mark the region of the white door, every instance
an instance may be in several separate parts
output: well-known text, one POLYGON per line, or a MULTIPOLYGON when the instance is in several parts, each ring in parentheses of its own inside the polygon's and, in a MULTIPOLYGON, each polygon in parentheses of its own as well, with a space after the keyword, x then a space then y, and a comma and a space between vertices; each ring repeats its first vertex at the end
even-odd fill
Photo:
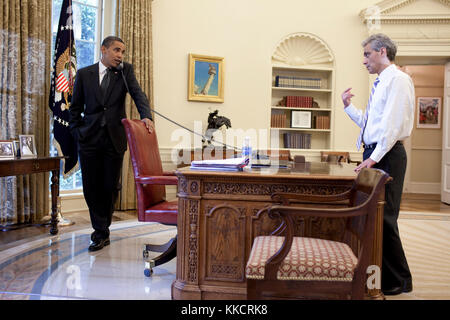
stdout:
MULTIPOLYGON (((407 155, 407 164, 404 181, 403 188, 403 193, 410 193, 411 191, 410 181, 411 155, 411 138, 409 137, 403 141, 405 150, 407 155)), ((413 78, 412 74, 409 69, 408 71, 408 66, 399 66, 399 69, 404 72, 408 74, 411 78, 413 78)))
POLYGON ((443 129, 443 136, 442 143, 443 141, 442 152, 442 168, 441 191, 441 201, 445 203, 450 204, 450 62, 447 62, 445 66, 444 86, 443 109, 443 117, 442 121, 443 129))

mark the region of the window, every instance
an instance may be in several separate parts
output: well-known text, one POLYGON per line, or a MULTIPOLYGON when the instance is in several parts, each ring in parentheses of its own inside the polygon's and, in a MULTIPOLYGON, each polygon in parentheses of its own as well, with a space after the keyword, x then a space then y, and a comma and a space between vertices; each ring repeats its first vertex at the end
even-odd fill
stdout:
MULTIPOLYGON (((102 4, 103 0, 72 0, 73 12, 73 22, 75 42, 77 57, 77 69, 79 69, 92 64, 98 60, 100 49, 99 51, 100 40, 102 4)), ((53 0, 52 21, 52 54, 51 61, 53 61, 53 55, 61 8, 63 0, 53 0)), ((78 189, 82 188, 81 175, 80 169, 67 179, 60 178, 60 187, 61 191, 78 189)), ((53 131, 51 125, 50 144, 50 156, 57 156, 57 151, 53 144, 53 131)))

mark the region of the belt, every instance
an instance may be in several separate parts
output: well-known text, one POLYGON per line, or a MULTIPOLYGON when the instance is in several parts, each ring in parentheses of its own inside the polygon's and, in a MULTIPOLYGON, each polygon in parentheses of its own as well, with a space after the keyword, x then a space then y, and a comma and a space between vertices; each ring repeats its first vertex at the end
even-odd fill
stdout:
MULTIPOLYGON (((364 144, 364 149, 375 149, 377 145, 377 143, 372 143, 374 144, 370 144, 368 145, 364 144)), ((403 142, 399 140, 400 141, 397 141, 394 145, 394 146, 397 145, 403 145, 403 142)))

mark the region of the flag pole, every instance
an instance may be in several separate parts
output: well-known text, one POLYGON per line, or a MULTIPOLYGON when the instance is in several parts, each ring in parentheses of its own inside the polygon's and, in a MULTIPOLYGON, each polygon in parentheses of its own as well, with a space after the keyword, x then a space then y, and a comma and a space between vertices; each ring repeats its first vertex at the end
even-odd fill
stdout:
MULTIPOLYGON (((76 58, 75 38, 73 32, 73 15, 72 0, 63 0, 62 3, 55 43, 51 87, 49 99, 49 108, 51 109, 53 122, 53 142, 60 156, 64 156, 63 163, 63 173, 65 179, 76 171, 78 167, 78 158, 76 142, 72 136, 69 129, 69 110, 76 71, 77 67, 76 58)), ((61 215, 61 198, 58 196, 58 205, 57 216, 58 226, 67 226, 75 224, 61 215)), ((47 220, 48 216, 42 219, 47 220)))

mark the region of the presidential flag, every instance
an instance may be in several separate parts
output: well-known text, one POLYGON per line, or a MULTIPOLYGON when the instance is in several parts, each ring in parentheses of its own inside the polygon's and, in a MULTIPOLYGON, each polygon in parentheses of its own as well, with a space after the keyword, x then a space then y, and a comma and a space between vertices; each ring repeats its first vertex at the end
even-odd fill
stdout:
POLYGON ((63 161, 63 175, 66 179, 78 169, 78 162, 77 145, 69 130, 69 109, 71 100, 74 81, 77 69, 75 43, 72 18, 73 13, 72 8, 72 0, 63 0, 56 37, 52 75, 51 86, 49 101, 49 106, 52 112, 53 122, 53 132, 54 136, 53 143, 57 150, 59 155, 67 157, 63 161))

